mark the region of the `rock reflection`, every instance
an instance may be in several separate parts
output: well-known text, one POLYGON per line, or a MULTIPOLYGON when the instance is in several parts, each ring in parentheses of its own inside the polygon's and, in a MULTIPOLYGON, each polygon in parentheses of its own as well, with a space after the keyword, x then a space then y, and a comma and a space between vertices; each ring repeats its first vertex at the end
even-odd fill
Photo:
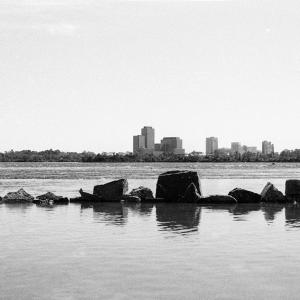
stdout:
POLYGON ((264 203, 261 207, 261 209, 264 213, 265 220, 268 222, 273 222, 275 219, 275 215, 283 210, 284 206, 283 204, 275 203, 264 203))
POLYGON ((198 226, 200 221, 201 213, 201 207, 193 204, 181 204, 174 203, 170 204, 156 204, 156 217, 157 223, 161 230, 166 230, 171 231, 182 234, 187 234, 198 230, 198 226))
POLYGON ((144 215, 147 216, 151 214, 154 206, 154 204, 150 203, 127 203, 123 205, 131 210, 134 213, 136 213, 140 215, 144 215))
POLYGON ((300 226, 300 206, 297 202, 297 204, 294 204, 286 205, 285 210, 286 225, 290 227, 299 228, 300 226))
POLYGON ((260 211, 261 207, 260 204, 256 203, 252 204, 244 203, 246 204, 237 204, 233 210, 232 209, 232 213, 234 216, 234 220, 237 221, 245 221, 247 220, 246 216, 250 213, 254 211, 260 211))
POLYGON ((121 203, 98 203, 92 205, 94 213, 94 218, 99 222, 116 225, 122 225, 126 224, 128 217, 128 208, 127 208, 121 203))

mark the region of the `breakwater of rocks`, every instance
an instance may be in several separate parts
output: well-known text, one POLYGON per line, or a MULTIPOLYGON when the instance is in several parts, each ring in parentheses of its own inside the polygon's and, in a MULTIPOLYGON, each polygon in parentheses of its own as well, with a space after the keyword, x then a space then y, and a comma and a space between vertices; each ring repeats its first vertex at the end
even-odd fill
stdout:
POLYGON ((127 179, 123 179, 115 180, 105 184, 94 186, 92 193, 87 192, 80 188, 78 197, 74 198, 69 198, 62 196, 58 196, 51 192, 35 197, 28 193, 22 188, 15 192, 10 192, 2 198, 0 196, 0 203, 34 203, 38 205, 44 206, 59 204, 101 202, 129 202, 172 203, 176 202, 183 203, 212 204, 216 205, 221 204, 250 203, 259 203, 263 202, 272 203, 287 203, 300 201, 300 180, 296 179, 292 179, 286 180, 285 189, 285 193, 278 190, 272 183, 268 182, 260 194, 247 190, 238 187, 232 190, 226 195, 216 195, 202 196, 200 180, 196 171, 181 170, 179 171, 169 171, 159 175, 156 186, 155 197, 151 189, 142 186, 129 192, 127 179))

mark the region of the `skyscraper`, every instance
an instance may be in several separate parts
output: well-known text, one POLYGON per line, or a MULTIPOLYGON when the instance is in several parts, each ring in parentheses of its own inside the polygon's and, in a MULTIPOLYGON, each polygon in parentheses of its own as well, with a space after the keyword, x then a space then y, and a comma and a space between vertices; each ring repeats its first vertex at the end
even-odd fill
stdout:
POLYGON ((262 144, 262 153, 263 155, 267 155, 274 154, 274 144, 273 144, 269 141, 263 141, 262 144))
POLYGON ((231 153, 234 154, 239 153, 237 154, 242 154, 243 150, 240 142, 232 142, 231 145, 231 153))
POLYGON ((135 135, 137 136, 133 136, 133 153, 136 154, 140 152, 141 150, 145 149, 145 137, 142 135, 135 135))
POLYGON ((155 140, 155 132, 154 128, 153 128, 149 126, 144 126, 146 127, 142 128, 141 133, 145 138, 145 148, 150 150, 154 150, 155 140))
POLYGON ((185 150, 182 147, 182 140, 178 137, 164 137, 161 141, 161 150, 166 153, 179 154, 185 154, 185 150))
POLYGON ((214 154, 217 149, 218 151, 218 138, 216 137, 207 137, 206 140, 206 155, 212 155, 214 154))

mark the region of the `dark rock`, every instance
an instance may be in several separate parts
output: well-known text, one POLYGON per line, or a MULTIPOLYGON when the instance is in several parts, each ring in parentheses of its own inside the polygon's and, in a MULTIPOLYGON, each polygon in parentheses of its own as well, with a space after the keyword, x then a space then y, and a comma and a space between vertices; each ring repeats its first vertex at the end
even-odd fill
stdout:
POLYGON ((154 198, 151 189, 150 189, 146 187, 141 186, 137 188, 132 190, 128 195, 135 196, 139 197, 142 201, 148 199, 152 199, 154 198))
POLYGON ((85 192, 81 189, 80 188, 79 192, 81 196, 82 201, 93 202, 102 202, 103 200, 102 198, 93 194, 92 194, 85 192))
POLYGON ((272 183, 268 182, 264 188, 261 193, 261 197, 263 202, 285 202, 286 200, 286 199, 282 192, 277 189, 272 183))
POLYGON ((69 199, 65 197, 61 196, 58 196, 51 192, 46 192, 48 193, 35 197, 40 201, 46 201, 50 202, 51 201, 55 204, 67 204, 69 203, 69 199))
POLYGON ((285 193, 288 200, 293 200, 300 201, 300 180, 287 180, 285 186, 285 193))
POLYGON ((98 185, 94 187, 93 195, 100 197, 103 201, 113 202, 116 201, 120 201, 125 194, 128 190, 128 183, 126 179, 121 179, 119 180, 113 181, 102 185, 98 185))
POLYGON ((22 188, 15 192, 10 192, 5 196, 3 197, 2 201, 7 203, 12 202, 10 203, 21 202, 32 202, 34 199, 34 197, 29 194, 23 189, 22 188))
POLYGON ((238 203, 257 203, 261 202, 261 195, 258 194, 244 189, 236 188, 229 192, 229 195, 236 199, 238 203))
POLYGON ((122 196, 122 200, 128 202, 140 202, 141 200, 141 198, 140 197, 128 194, 129 195, 124 195, 122 196))
POLYGON ((194 183, 191 183, 187 188, 183 197, 183 202, 196 202, 200 201, 201 197, 201 195, 199 194, 197 189, 194 183))
POLYGON ((182 171, 178 170, 176 171, 171 171, 160 174, 157 182, 156 191, 156 198, 164 198, 166 202, 175 202, 183 200, 187 189, 192 182, 195 186, 199 195, 201 195, 199 180, 197 172, 184 170, 182 171))
POLYGON ((82 203, 89 202, 83 199, 85 198, 80 197, 76 197, 74 198, 70 198, 70 203, 82 203))
POLYGON ((237 202, 237 200, 233 197, 229 195, 212 195, 208 196, 199 198, 201 199, 197 202, 200 204, 236 204, 237 202))

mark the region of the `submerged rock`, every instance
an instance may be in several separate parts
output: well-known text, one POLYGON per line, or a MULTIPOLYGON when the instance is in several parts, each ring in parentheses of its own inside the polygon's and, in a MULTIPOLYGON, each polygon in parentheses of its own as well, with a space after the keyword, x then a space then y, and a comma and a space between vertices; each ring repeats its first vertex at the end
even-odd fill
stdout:
POLYGON ((128 183, 126 179, 122 179, 114 181, 101 185, 97 185, 94 187, 93 194, 94 195, 101 198, 103 202, 104 201, 112 202, 116 201, 120 201, 125 194, 128 190, 128 183))
POLYGON ((34 197, 29 194, 22 188, 15 192, 11 192, 7 193, 7 195, 3 197, 2 201, 7 203, 12 202, 12 203, 21 202, 29 202, 31 203, 34 199, 34 197))
MULTIPOLYGON (((81 201, 90 202, 102 202, 103 200, 102 198, 93 194, 92 194, 85 192, 81 189, 80 188, 79 192, 81 196, 81 201)), ((80 200, 78 197, 77 200, 80 200)), ((81 202, 79 201, 78 201, 76 202, 81 202)))
POLYGON ((257 203, 261 202, 261 195, 258 194, 244 189, 238 188, 236 188, 231 191, 230 191, 228 195, 229 195, 236 199, 238 203, 257 203))
POLYGON ((208 196, 199 198, 201 199, 197 202, 200 204, 236 204, 237 202, 237 200, 233 197, 229 195, 212 195, 208 196))
POLYGON ((154 198, 151 189, 150 189, 146 187, 141 186, 137 188, 132 190, 128 195, 135 196, 139 197, 142 201, 148 199, 152 199, 154 198))
POLYGON ((44 194, 36 197, 37 201, 48 201, 49 203, 52 202, 55 204, 67 204, 69 203, 69 199, 65 197, 61 196, 58 196, 51 192, 48 192, 44 194))
POLYGON ((187 188, 183 197, 183 202, 192 202, 192 203, 200 201, 201 197, 201 195, 199 194, 197 189, 194 183, 191 183, 187 188))
POLYGON ((263 202, 285 202, 286 200, 286 198, 281 191, 278 190, 272 183, 268 182, 264 188, 261 193, 261 197, 263 202))
POLYGON ((174 202, 183 200, 188 187, 192 183, 194 184, 199 195, 201 195, 200 185, 198 176, 197 172, 193 171, 182 170, 178 170, 174 171, 171 171, 160 174, 157 182, 156 191, 156 198, 163 198, 167 202, 174 202))
POLYGON ((122 196, 122 201, 131 202, 141 202, 141 198, 140 197, 128 194, 122 196))
POLYGON ((300 180, 287 180, 285 186, 285 193, 288 200, 293 200, 300 201, 300 180))

